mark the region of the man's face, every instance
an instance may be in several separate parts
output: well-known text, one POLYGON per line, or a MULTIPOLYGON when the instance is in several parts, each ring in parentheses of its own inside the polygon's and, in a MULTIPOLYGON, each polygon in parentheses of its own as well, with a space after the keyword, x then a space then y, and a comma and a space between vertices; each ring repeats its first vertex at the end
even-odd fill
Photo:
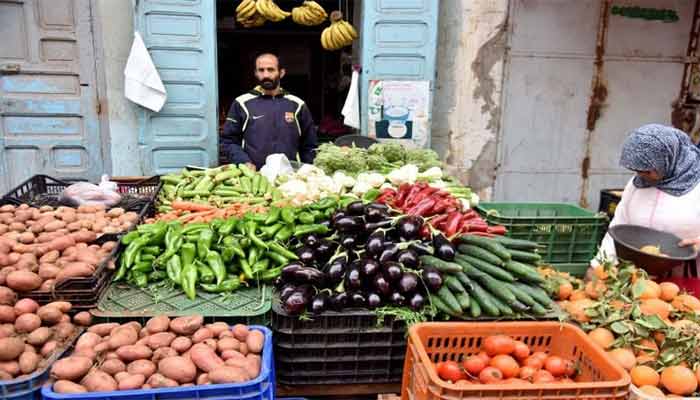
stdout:
POLYGON ((260 85, 266 90, 273 90, 279 87, 281 78, 284 76, 284 69, 280 70, 279 67, 277 58, 273 56, 264 56, 257 59, 256 62, 255 75, 260 85))

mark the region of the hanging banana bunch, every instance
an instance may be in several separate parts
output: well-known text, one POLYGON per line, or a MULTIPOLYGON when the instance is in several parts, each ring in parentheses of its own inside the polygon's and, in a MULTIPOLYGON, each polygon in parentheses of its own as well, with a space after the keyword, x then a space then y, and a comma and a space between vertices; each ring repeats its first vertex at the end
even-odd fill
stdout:
POLYGON ((310 26, 314 26, 319 25, 325 21, 328 15, 321 5, 319 5, 316 1, 308 0, 303 2, 302 6, 293 8, 291 13, 293 21, 299 25, 310 26))
POLYGON ((260 14, 266 19, 273 22, 278 22, 283 20, 291 15, 291 13, 283 10, 278 7, 276 3, 272 0, 257 0, 255 5, 258 12, 260 14))
POLYGON ((248 28, 259 27, 263 25, 266 21, 265 17, 260 14, 257 9, 255 0, 243 0, 236 9, 236 21, 244 27, 248 28))
POLYGON ((351 45, 353 41, 358 38, 357 32, 351 24, 344 20, 341 12, 336 10, 332 12, 330 16, 331 24, 328 28, 324 29, 321 35, 321 43, 324 49, 329 50, 338 50, 344 47, 351 45))

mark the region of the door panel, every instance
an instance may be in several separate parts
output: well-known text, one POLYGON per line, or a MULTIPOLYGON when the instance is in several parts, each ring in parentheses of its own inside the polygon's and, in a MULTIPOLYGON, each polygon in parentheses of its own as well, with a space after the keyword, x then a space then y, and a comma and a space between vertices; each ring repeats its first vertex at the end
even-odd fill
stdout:
POLYGON ((144 174, 160 174, 178 170, 187 165, 210 166, 217 164, 218 139, 217 120, 216 44, 214 0, 187 1, 143 0, 138 2, 135 14, 137 28, 141 33, 167 91, 167 102, 158 114, 145 109, 140 109, 141 117, 139 142, 142 152, 141 161, 144 174))
POLYGON ((4 38, 0 50, 0 189, 3 193, 32 175, 40 173, 61 177, 98 180, 104 168, 97 112, 97 94, 95 72, 95 58, 91 25, 92 15, 90 0, 0 0, 0 37, 4 38))

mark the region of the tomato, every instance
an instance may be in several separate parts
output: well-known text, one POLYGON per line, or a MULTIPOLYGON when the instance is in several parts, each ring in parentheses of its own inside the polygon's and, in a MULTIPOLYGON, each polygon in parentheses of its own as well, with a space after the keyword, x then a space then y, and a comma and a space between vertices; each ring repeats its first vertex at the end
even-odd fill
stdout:
POLYGON ((515 341, 514 351, 513 352, 513 356, 517 359, 521 361, 525 359, 530 355, 530 350, 528 345, 521 341, 515 341))
POLYGON ((534 355, 527 357, 523 362, 523 365, 526 366, 531 367, 537 370, 541 369, 544 365, 544 361, 542 360, 538 357, 534 355))
POLYGON ((549 372, 555 377, 560 377, 565 375, 567 366, 565 360, 560 357, 556 356, 549 356, 545 361, 544 368, 549 372))
POLYGON ((476 355, 468 358, 464 361, 462 365, 465 371, 469 374, 473 376, 478 376, 481 371, 488 365, 481 356, 476 355))
POLYGON ((508 354, 512 353, 515 347, 515 341, 511 338, 507 336, 503 335, 493 335, 495 336, 490 336, 485 339, 483 347, 486 352, 489 356, 493 356, 501 354, 508 354))
POLYGON ((456 382, 466 377, 457 363, 453 361, 447 361, 445 362, 438 363, 436 368, 439 377, 444 380, 449 381, 456 382))
POLYGON ((512 378, 518 376, 520 369, 519 365, 516 360, 512 357, 508 355, 501 354, 496 356, 491 359, 490 366, 494 367, 500 370, 505 378, 512 378))
POLYGON ((482 359, 486 365, 488 365, 490 361, 491 357, 484 351, 480 351, 476 356, 482 359))
POLYGON ((490 384, 499 383, 503 378, 501 371, 493 367, 485 367, 479 375, 479 380, 484 384, 490 384))
POLYGON ((539 351, 541 352, 535 352, 531 355, 534 357, 540 359, 544 364, 544 362, 548 357, 547 353, 543 352, 539 351))
POLYGON ((520 378, 528 381, 532 382, 536 373, 538 369, 535 368, 530 366, 524 366, 520 369, 519 376, 520 378))
POLYGON ((552 374, 545 370, 538 370, 533 377, 533 383, 538 384, 547 383, 551 383, 555 381, 554 375, 553 377, 552 374))

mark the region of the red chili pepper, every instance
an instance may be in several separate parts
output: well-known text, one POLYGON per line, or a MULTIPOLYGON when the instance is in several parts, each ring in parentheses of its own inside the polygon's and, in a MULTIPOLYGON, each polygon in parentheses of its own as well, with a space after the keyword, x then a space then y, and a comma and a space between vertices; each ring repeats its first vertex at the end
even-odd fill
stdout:
POLYGON ((459 211, 458 208, 456 208, 452 206, 448 207, 445 211, 445 213, 453 213, 451 212, 459 211))
POLYGON ((440 215, 435 217, 429 220, 429 223, 435 227, 438 224, 447 220, 448 218, 448 214, 442 214, 440 215))
POLYGON ((430 196, 434 193, 438 191, 438 189, 436 188, 430 187, 426 187, 413 197, 410 201, 406 201, 405 206, 408 207, 412 207, 418 204, 426 198, 430 196))
POLYGON ((425 199, 410 209, 407 213, 409 215, 426 216, 426 214, 435 204, 436 200, 430 197, 425 199))
POLYGON ((480 223, 473 221, 471 221, 467 224, 468 228, 468 232, 488 232, 488 224, 484 223, 480 223))
POLYGON ((433 209, 433 213, 436 214, 442 214, 448 208, 450 204, 448 199, 443 198, 437 202, 433 209))
POLYGON ((480 221, 481 219, 477 213, 473 210, 469 210, 463 214, 463 220, 468 220, 477 219, 477 217, 480 221))
POLYGON ((487 232, 491 234, 501 235, 505 235, 507 232, 506 226, 498 225, 496 226, 492 226, 488 227, 487 232))
POLYGON ((399 186, 399 188, 394 205, 397 207, 403 207, 406 197, 411 189, 411 185, 407 183, 404 183, 399 186))
POLYGON ((413 200, 418 193, 422 190, 421 186, 417 184, 413 184, 410 188, 403 199, 403 200, 400 207, 404 208, 405 209, 410 207, 409 205, 413 200))
POLYGON ((423 225, 420 230, 420 236, 424 238, 429 238, 430 236, 430 229, 428 225, 428 223, 427 223, 423 225))
POLYGON ((447 237, 451 237, 457 233, 460 226, 460 223, 462 218, 462 214, 458 212, 453 212, 448 215, 448 217, 445 229, 445 234, 447 237))

